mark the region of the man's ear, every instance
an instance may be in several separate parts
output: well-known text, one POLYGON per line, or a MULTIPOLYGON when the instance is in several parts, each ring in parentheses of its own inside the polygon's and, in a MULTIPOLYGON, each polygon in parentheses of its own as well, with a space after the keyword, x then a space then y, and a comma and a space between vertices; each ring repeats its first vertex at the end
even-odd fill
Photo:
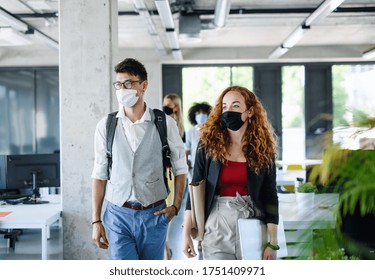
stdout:
POLYGON ((143 91, 147 91, 146 90, 148 86, 148 82, 146 79, 143 83, 143 91))

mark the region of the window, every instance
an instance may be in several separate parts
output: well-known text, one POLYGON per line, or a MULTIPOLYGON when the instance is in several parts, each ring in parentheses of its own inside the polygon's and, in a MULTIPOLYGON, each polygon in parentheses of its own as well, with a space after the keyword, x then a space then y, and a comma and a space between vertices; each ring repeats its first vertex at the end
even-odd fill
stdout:
POLYGON ((375 117, 375 96, 373 93, 373 82, 375 78, 375 65, 365 65, 336 65, 332 67, 333 99, 333 142, 341 144, 343 148, 357 149, 360 148, 360 139, 365 138, 375 138, 374 130, 370 131, 362 127, 361 122, 365 117, 375 117))
POLYGON ((282 157, 284 162, 298 162, 305 159, 305 139, 304 98, 304 66, 284 66, 282 69, 282 128, 283 126, 282 135, 282 157))
POLYGON ((253 81, 253 69, 249 66, 235 66, 231 67, 225 66, 217 66, 205 67, 184 67, 182 70, 182 75, 183 87, 182 91, 183 101, 183 107, 185 130, 191 127, 187 117, 187 113, 190 107, 196 102, 206 102, 213 106, 214 106, 217 99, 221 92, 227 87, 231 85, 240 85, 252 89, 253 81))
MULTIPOLYGON (((281 108, 281 121, 276 128, 281 135, 282 139, 281 156, 285 162, 300 162, 312 155, 320 155, 320 151, 323 147, 318 140, 319 133, 324 133, 318 130, 310 131, 306 124, 323 116, 322 127, 330 130, 333 126, 333 142, 348 142, 345 147, 351 147, 358 148, 360 144, 360 139, 349 139, 353 132, 358 130, 358 124, 363 117, 375 117, 375 97, 372 84, 375 78, 375 64, 346 64, 334 65, 325 63, 319 64, 314 64, 289 65, 277 66, 282 68, 281 75, 282 105, 279 100, 274 101, 271 90, 266 93, 262 97, 264 104, 274 113, 281 108), (314 104, 305 104, 305 99, 314 101, 314 104), (305 84, 305 77, 308 77, 309 84, 305 84), (312 95, 306 96, 306 92, 312 95), (318 94, 314 90, 319 90, 318 94), (351 125, 351 129, 346 128, 351 125), (309 109, 306 113, 305 108, 309 109)), ((193 103, 206 101, 213 106, 222 90, 228 86, 236 84, 253 89, 254 66, 250 65, 203 65, 195 66, 189 65, 180 67, 182 73, 175 70, 176 75, 169 78, 170 83, 178 84, 176 80, 182 84, 182 92, 184 119, 186 130, 192 125, 187 120, 187 111, 193 103)), ((374 129, 370 132, 362 130, 361 137, 375 138, 374 129)), ((279 83, 270 78, 269 83, 279 83)), ((280 121, 279 114, 276 121, 280 121)), ((280 78, 278 73, 275 77, 280 78)))

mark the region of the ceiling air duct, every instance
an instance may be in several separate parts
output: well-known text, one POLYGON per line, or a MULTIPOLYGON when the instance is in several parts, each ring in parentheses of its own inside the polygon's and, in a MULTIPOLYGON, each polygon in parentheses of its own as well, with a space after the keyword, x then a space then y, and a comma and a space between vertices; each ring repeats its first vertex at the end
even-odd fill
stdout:
POLYGON ((219 28, 223 27, 226 23, 227 17, 230 11, 231 4, 231 0, 217 0, 216 5, 215 12, 214 25, 219 28))
POLYGON ((185 41, 191 42, 200 41, 200 37, 201 23, 200 18, 198 14, 188 13, 190 14, 181 14, 179 18, 179 39, 185 41))

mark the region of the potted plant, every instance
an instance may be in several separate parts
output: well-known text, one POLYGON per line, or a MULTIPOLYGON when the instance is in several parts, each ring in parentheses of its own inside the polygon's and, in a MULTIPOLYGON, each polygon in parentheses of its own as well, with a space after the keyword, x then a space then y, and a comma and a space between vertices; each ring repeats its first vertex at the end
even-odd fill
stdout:
POLYGON ((306 182, 299 185, 296 190, 296 200, 298 208, 301 211, 308 209, 312 209, 314 206, 315 194, 318 190, 316 185, 315 185, 310 182, 306 182))
MULTIPOLYGON (((375 259, 375 149, 367 150, 368 146, 361 149, 355 150, 343 149, 339 144, 330 144, 326 148, 323 154, 321 165, 316 167, 311 174, 309 181, 313 181, 317 180, 322 186, 332 188, 339 193, 339 199, 336 207, 334 208, 336 219, 335 235, 339 243, 339 247, 344 249, 347 256, 357 256, 361 259, 375 259)), ((368 118, 356 125, 361 128, 356 131, 353 136, 358 137, 364 130, 365 125, 370 130, 374 129, 375 125, 375 118, 368 118)))
POLYGON ((305 182, 307 183, 303 183, 297 187, 297 192, 302 193, 316 193, 318 191, 317 186, 313 184, 310 182, 305 182))

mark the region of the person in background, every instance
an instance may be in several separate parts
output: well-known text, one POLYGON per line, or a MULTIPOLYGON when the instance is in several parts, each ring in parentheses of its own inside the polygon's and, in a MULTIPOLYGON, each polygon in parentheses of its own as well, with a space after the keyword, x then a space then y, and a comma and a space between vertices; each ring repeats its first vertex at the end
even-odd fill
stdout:
MULTIPOLYGON (((238 86, 230 86, 223 91, 205 123, 201 126, 201 140, 198 146, 194 167, 192 183, 197 183, 203 179, 207 179, 205 195, 205 232, 202 244, 203 258, 208 260, 241 259, 242 257, 238 233, 238 218, 257 218, 266 224, 269 237, 269 242, 262 253, 262 259, 276 259, 276 250, 278 249, 277 228, 279 216, 278 211, 278 198, 276 188, 276 172, 275 163, 277 156, 276 141, 273 129, 267 118, 266 112, 256 95, 246 88, 238 86), (241 201, 241 205, 236 203, 241 201)), ((188 196, 185 210, 183 233, 183 250, 185 255, 190 258, 196 256, 192 240, 190 236, 191 226, 191 209, 190 196, 188 196)))
POLYGON ((162 147, 159 134, 154 122, 155 114, 145 103, 144 96, 148 87, 147 72, 143 64, 132 58, 127 58, 115 66, 116 80, 113 84, 120 109, 116 116, 118 120, 112 145, 113 157, 112 167, 109 175, 106 140, 107 130, 106 126, 107 116, 101 119, 95 129, 95 156, 92 174, 92 223, 93 227, 92 238, 98 247, 104 249, 110 249, 110 258, 117 260, 163 260, 168 225, 172 218, 176 216, 181 205, 185 187, 187 168, 184 145, 179 134, 176 122, 170 117, 166 115, 167 139, 171 152, 172 171, 175 177, 173 203, 167 207, 165 200, 169 194, 165 185, 162 156, 162 147), (107 202, 102 221, 102 210, 104 198, 107 202))
POLYGON ((164 95, 163 104, 163 111, 168 115, 172 117, 177 123, 178 131, 184 143, 185 141, 185 130, 183 120, 182 107, 182 103, 181 98, 176 94, 172 93, 165 96, 164 95))
POLYGON ((188 112, 188 116, 189 122, 194 126, 186 132, 185 146, 187 159, 189 170, 188 177, 188 181, 190 184, 192 177, 196 151, 200 137, 200 129, 202 124, 206 121, 211 110, 211 105, 205 102, 201 103, 194 103, 190 108, 188 112))
MULTIPOLYGON (((176 122, 179 132, 179 134, 183 142, 185 142, 185 130, 183 122, 183 116, 181 106, 182 102, 180 97, 176 94, 172 93, 167 95, 163 99, 163 110, 165 114, 173 118, 176 122)), ((168 229, 167 238, 164 253, 164 260, 169 260, 172 256, 172 250, 169 246, 168 239, 169 231, 169 227, 168 229)), ((167 205, 170 205, 172 203, 173 191, 174 193, 173 182, 174 178, 171 179, 173 180, 169 180, 170 188, 171 192, 167 198, 167 205)))
MULTIPOLYGON (((206 121, 211 110, 211 105, 205 102, 201 103, 196 103, 191 106, 188 112, 188 118, 193 127, 189 129, 186 133, 185 145, 186 151, 186 156, 189 169, 188 178, 188 183, 190 183, 192 179, 193 169, 194 168, 195 156, 198 144, 200 137, 200 128, 202 124, 206 121)), ((202 249, 201 245, 201 241, 198 241, 198 250, 201 251, 202 249)))

